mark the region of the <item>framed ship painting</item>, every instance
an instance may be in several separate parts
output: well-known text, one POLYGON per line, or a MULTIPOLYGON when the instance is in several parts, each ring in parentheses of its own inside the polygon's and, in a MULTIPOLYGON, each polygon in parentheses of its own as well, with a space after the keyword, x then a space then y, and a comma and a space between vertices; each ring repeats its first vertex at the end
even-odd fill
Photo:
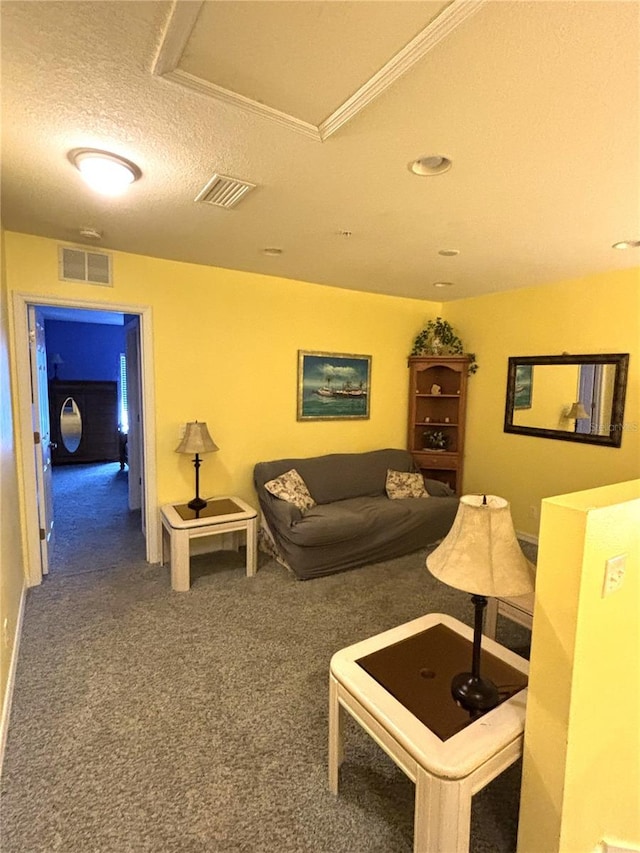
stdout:
POLYGON ((297 420, 329 420, 368 419, 370 410, 371 356, 365 355, 318 352, 299 350, 298 355, 298 375, 297 420))

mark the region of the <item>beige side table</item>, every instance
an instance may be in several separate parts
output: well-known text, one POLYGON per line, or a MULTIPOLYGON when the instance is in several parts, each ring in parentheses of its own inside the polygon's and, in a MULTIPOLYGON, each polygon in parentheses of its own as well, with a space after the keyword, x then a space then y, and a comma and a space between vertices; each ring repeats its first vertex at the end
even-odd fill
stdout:
POLYGON ((497 627, 497 619, 499 615, 503 616, 532 631, 535 595, 533 592, 522 596, 507 598, 489 598, 486 610, 483 630, 487 637, 495 640, 497 627))
MULTIPOLYGON (((246 531, 246 576, 255 576, 257 569, 257 511, 238 497, 225 496, 209 499, 205 508, 199 511, 191 510, 187 504, 166 504, 161 507, 162 535, 162 564, 165 563, 167 537, 170 543, 171 582, 173 590, 181 592, 190 590, 190 539, 246 531)), ((235 548, 240 544, 236 538, 235 548)))
POLYGON ((444 614, 429 614, 339 651, 331 658, 330 671, 328 776, 330 791, 338 794, 339 768, 343 758, 344 711, 349 713, 415 784, 414 853, 467 853, 469 843, 472 796, 518 759, 522 752, 527 690, 528 662, 488 638, 482 640, 482 671, 510 696, 486 714, 473 718, 451 699, 450 686, 451 675, 470 668, 473 630, 444 614))

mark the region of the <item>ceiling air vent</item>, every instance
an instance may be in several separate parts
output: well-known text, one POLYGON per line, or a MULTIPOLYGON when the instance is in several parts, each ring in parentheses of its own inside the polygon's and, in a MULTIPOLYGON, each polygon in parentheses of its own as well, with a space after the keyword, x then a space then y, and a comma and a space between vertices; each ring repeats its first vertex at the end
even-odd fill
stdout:
POLYGON ((257 186, 254 184, 224 175, 214 174, 212 178, 198 194, 194 200, 197 202, 201 202, 229 209, 235 207, 246 194, 257 186))
POLYGON ((94 252, 81 249, 59 246, 59 280, 82 282, 107 286, 113 286, 111 274, 111 256, 107 254, 94 252))

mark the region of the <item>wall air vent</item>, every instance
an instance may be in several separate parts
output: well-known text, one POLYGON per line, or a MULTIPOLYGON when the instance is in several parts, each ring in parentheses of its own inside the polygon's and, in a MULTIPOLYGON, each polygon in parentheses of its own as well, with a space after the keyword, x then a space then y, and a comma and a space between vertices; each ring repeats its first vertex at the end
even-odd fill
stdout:
POLYGON ((214 174, 212 178, 198 194, 194 200, 197 202, 201 202, 229 209, 235 207, 245 195, 257 186, 254 184, 224 175, 214 174))
POLYGON ((113 286, 111 271, 111 255, 76 248, 59 246, 59 280, 81 282, 106 286, 113 286))

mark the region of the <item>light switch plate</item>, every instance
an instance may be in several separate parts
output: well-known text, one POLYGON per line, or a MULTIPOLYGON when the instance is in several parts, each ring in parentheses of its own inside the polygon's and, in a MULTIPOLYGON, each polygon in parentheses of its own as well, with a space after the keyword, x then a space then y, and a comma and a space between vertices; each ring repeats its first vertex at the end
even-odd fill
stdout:
POLYGON ((627 555, 623 554, 606 560, 605 565, 605 573, 602 594, 602 598, 618 589, 622 584, 626 567, 626 559, 627 555))

